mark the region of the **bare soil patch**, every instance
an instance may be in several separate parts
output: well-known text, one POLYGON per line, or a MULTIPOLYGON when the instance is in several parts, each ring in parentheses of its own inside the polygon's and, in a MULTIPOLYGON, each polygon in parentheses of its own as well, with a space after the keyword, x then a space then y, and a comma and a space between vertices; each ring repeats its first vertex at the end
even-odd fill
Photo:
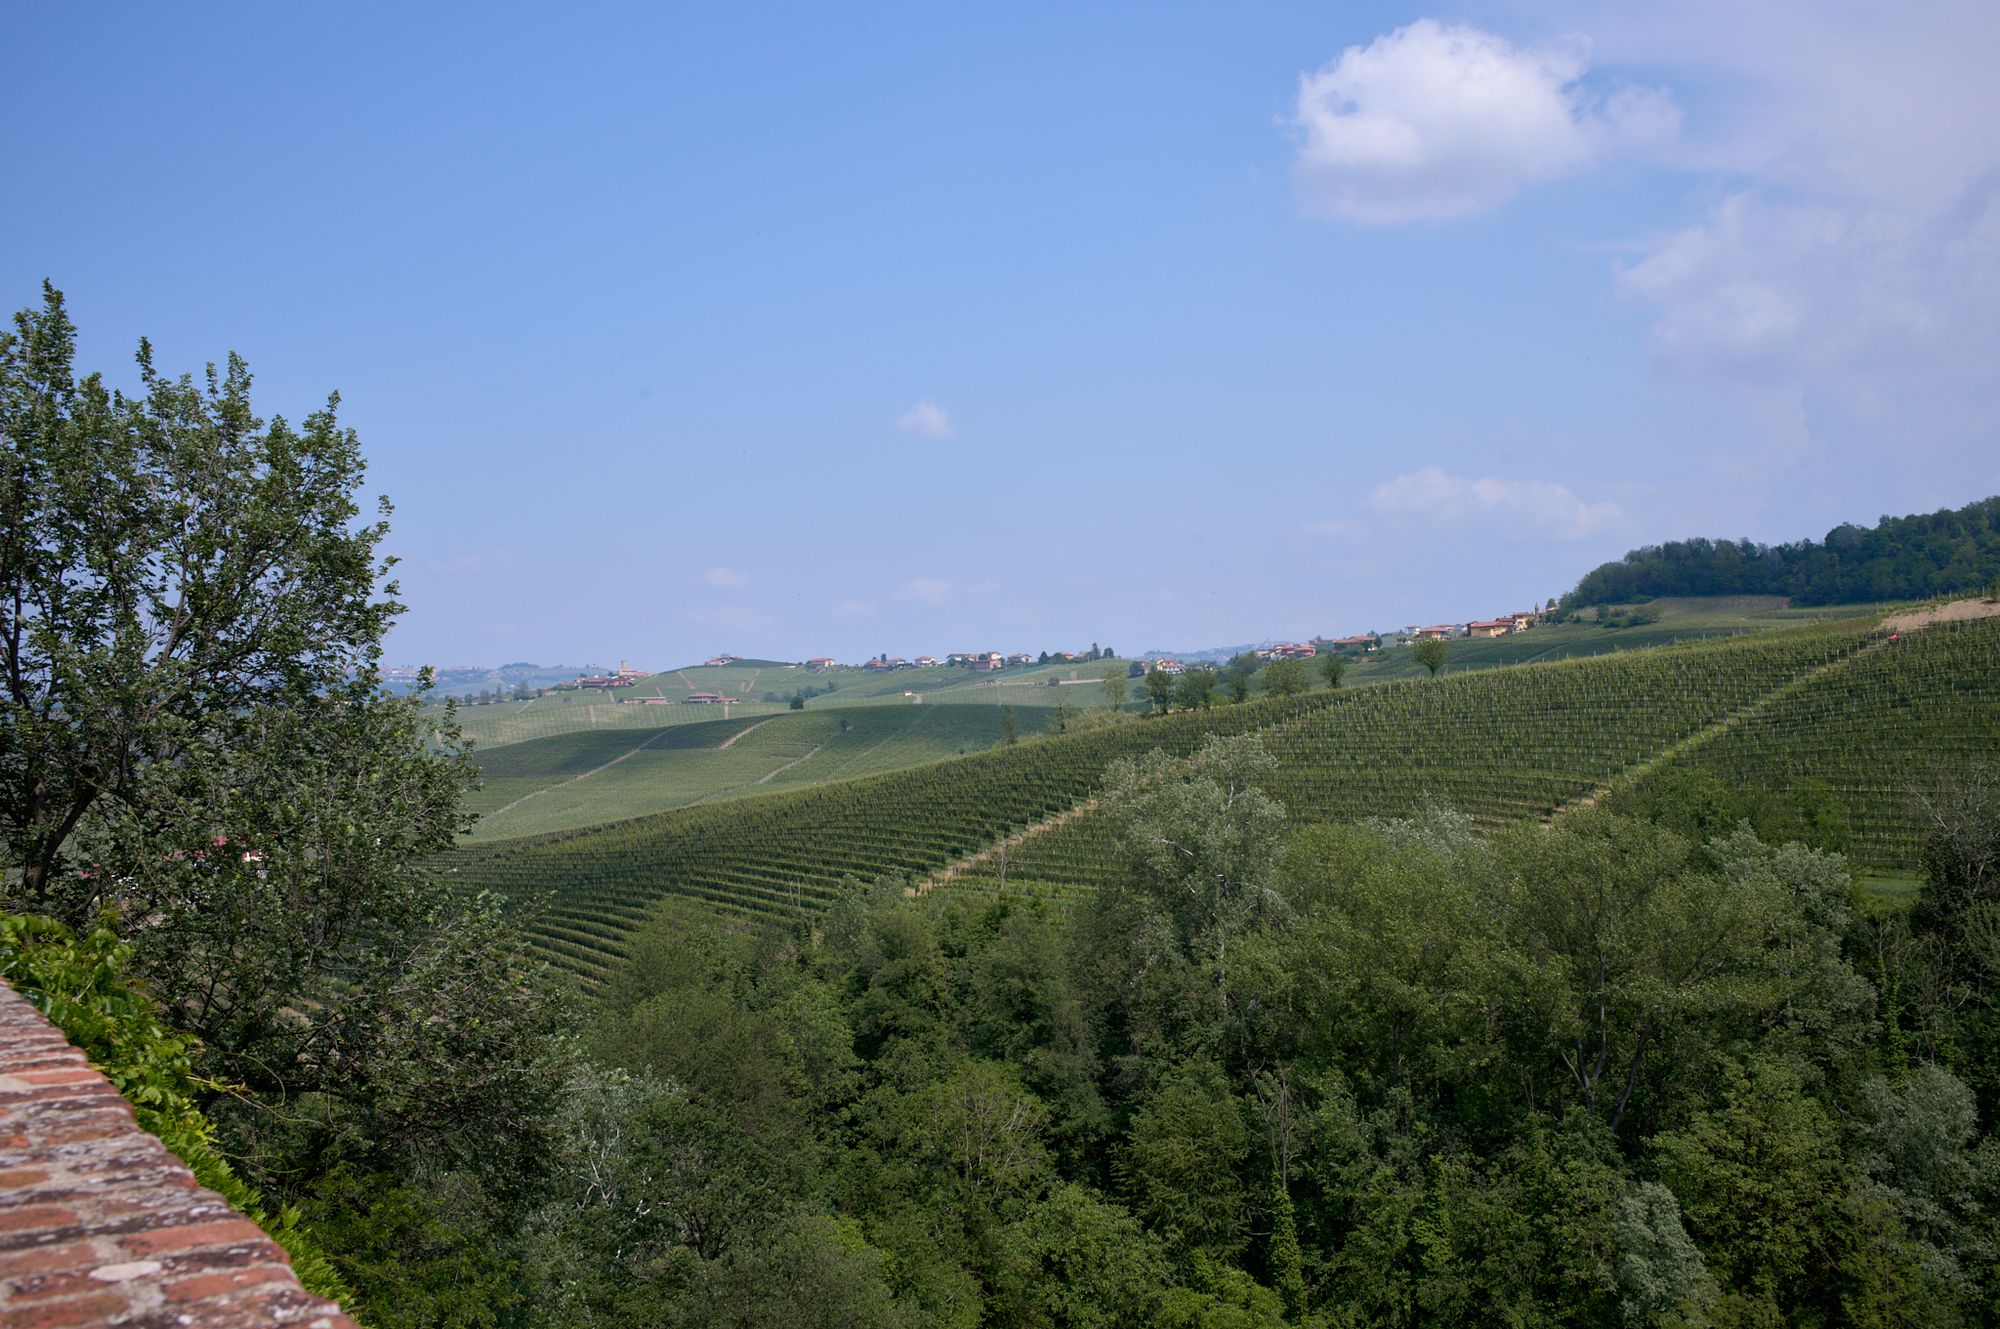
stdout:
POLYGON ((1925 609, 1887 617, 1882 622, 1882 628, 1895 632, 1913 631, 1938 623, 1965 621, 2000 616, 2000 602, 1981 598, 1968 598, 1925 609))

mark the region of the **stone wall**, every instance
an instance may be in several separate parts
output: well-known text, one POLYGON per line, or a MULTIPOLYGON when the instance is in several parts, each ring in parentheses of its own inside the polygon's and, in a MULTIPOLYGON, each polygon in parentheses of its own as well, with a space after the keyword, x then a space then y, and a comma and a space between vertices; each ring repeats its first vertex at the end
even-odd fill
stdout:
POLYGON ((338 1306, 306 1293, 292 1273, 286 1253, 215 1193, 199 1187, 192 1173, 154 1137, 137 1126, 130 1103, 25 998, 0 982, 0 1329, 118 1324, 139 1329, 235 1329, 239 1326, 302 1326, 311 1329, 355 1329, 338 1306))

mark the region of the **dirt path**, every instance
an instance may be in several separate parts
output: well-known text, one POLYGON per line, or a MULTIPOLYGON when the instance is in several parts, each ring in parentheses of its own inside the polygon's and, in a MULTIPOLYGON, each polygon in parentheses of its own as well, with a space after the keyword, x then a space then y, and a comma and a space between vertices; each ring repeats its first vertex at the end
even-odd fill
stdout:
POLYGON ((1069 824, 1097 809, 1102 800, 1093 798, 1079 803, 1065 811, 1032 824, 992 846, 957 860, 906 889, 905 894, 911 896, 922 895, 959 877, 974 872, 999 859, 1004 855, 1010 857, 1019 847, 1069 824))
POLYGON ((826 744, 822 743, 798 758, 786 763, 757 779, 754 783, 760 785, 768 783, 778 775, 810 759, 824 749, 826 744))
POLYGON ((1704 746, 1755 717, 1776 702, 1834 671, 1849 668, 1856 659, 1889 645, 1885 639, 1875 639, 1859 645, 1835 658, 1796 675, 1717 720, 1692 732, 1653 756, 1624 768, 1605 782, 1553 808, 1542 820, 1544 826, 1550 826, 1566 812, 1595 805, 1617 785, 1629 783, 1704 746))
POLYGON ((598 766, 569 779, 528 793, 491 813, 486 814, 481 820, 488 821, 506 813, 537 796, 588 778, 630 758, 672 732, 671 728, 660 730, 632 749, 598 766))
POLYGON ((715 750, 719 751, 726 750, 748 734, 778 718, 776 715, 756 722, 725 739, 715 750))
POLYGON ((2000 601, 1977 598, 1968 598, 1925 609, 1888 617, 1882 621, 1881 628, 1893 632, 1910 632, 1936 623, 1965 621, 2000 616, 2000 601))

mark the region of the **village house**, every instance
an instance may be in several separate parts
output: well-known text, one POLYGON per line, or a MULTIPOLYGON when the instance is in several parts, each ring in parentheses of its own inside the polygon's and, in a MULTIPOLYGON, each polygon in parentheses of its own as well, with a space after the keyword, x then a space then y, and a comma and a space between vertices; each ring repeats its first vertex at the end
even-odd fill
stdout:
POLYGON ((1503 618, 1493 620, 1469 622, 1466 626, 1466 635, 1475 638, 1493 638, 1506 635, 1515 630, 1515 624, 1513 618, 1503 618))
POLYGON ((927 655, 923 655, 916 658, 914 662, 915 666, 924 668, 937 667, 940 663, 938 659, 927 655))
POLYGON ((1002 669, 1004 663, 1003 658, 999 652, 990 652, 972 656, 969 663, 973 671, 990 671, 1002 669))
POLYGON ((1460 631, 1459 625, 1439 624, 1410 629, 1410 634, 1416 641, 1435 640, 1446 640, 1458 635, 1460 631))
POLYGON ((1380 649, 1381 641, 1380 637, 1374 634, 1363 634, 1335 639, 1315 638, 1312 644, 1321 650, 1344 654, 1373 652, 1380 649))
POLYGON ((816 672, 823 672, 834 668, 836 663, 832 657, 814 657, 807 659, 804 663, 807 669, 816 672))
POLYGON ((1175 660, 1164 658, 1160 658, 1151 662, 1151 670, 1168 675, 1179 675, 1185 673, 1185 666, 1175 660))
POLYGON ((1005 664, 1012 666, 1023 666, 1035 663, 1035 656, 1025 652, 1018 652, 1005 656, 1005 664))

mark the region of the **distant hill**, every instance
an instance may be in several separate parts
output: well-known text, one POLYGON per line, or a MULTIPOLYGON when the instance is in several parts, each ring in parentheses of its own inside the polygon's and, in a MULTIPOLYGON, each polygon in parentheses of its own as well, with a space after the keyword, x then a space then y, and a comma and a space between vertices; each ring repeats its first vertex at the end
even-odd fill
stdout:
POLYGON ((1685 596, 1783 595, 1799 606, 1926 599, 1983 587, 2000 574, 2000 496, 1956 509, 1883 520, 1873 528, 1844 523, 1823 539, 1764 546, 1751 541, 1695 539, 1639 548, 1588 573, 1562 601, 1563 608, 1628 603, 1640 597, 1685 596))

